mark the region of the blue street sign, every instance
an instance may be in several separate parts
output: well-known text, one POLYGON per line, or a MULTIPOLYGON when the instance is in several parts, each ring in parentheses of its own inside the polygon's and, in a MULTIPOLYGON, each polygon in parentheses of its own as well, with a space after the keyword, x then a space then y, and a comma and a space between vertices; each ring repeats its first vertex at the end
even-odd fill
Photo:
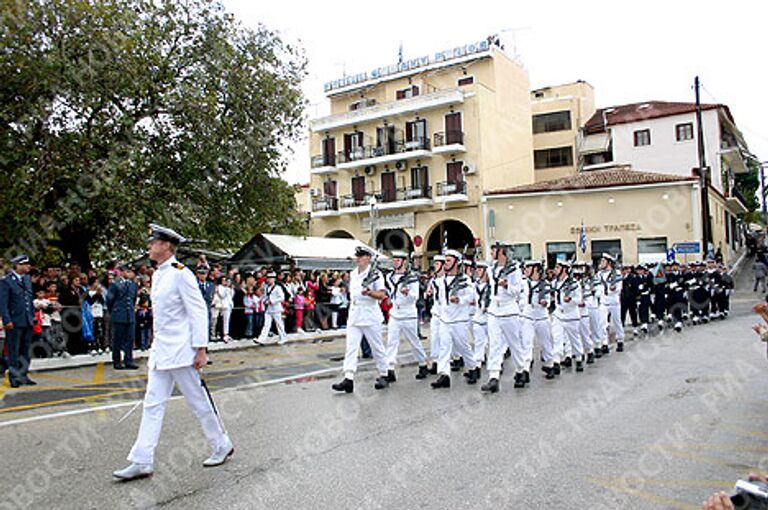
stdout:
POLYGON ((675 243, 673 247, 675 251, 679 254, 697 254, 701 252, 701 246, 699 242, 685 242, 683 243, 675 243))

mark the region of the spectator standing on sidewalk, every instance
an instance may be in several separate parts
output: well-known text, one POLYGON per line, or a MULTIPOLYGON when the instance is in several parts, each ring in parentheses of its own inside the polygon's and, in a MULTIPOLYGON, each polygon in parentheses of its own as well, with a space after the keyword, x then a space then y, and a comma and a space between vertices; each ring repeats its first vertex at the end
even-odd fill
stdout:
POLYGON ((294 299, 294 305, 296 324, 296 331, 299 333, 304 333, 303 324, 306 299, 305 296, 305 291, 302 287, 298 287, 294 299))
POLYGON ((93 283, 89 289, 86 300, 90 305, 90 310, 92 318, 92 330, 95 346, 95 351, 99 354, 104 353, 107 347, 105 332, 104 309, 106 301, 104 297, 104 290, 97 278, 93 278, 93 283))
POLYGON ((768 268, 763 261, 758 258, 754 262, 752 267, 754 275, 754 286, 753 291, 757 292, 759 285, 761 288, 763 293, 766 293, 766 277, 768 274, 768 268))
POLYGON ((151 345, 152 319, 152 310, 150 306, 151 300, 145 300, 140 305, 136 315, 136 319, 139 335, 139 343, 141 351, 145 351, 149 349, 151 345))
POLYGON ((37 384, 28 377, 30 361, 32 330, 34 322, 34 299, 31 281, 28 275, 30 268, 30 259, 25 255, 19 255, 11 260, 13 268, 0 282, 0 312, 6 333, 8 345, 8 368, 11 387, 17 388, 21 385, 32 385, 37 384))
POLYGON ((257 296, 255 295, 251 286, 247 286, 243 299, 243 303, 245 320, 245 327, 244 338, 253 339, 254 315, 256 304, 257 296))

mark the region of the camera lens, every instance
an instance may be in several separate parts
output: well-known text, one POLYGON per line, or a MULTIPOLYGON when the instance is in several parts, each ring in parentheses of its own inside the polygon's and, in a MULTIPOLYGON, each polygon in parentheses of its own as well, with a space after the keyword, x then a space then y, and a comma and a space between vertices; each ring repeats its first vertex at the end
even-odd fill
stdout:
POLYGON ((748 510, 751 506, 750 498, 741 493, 737 493, 730 496, 730 500, 735 509, 736 510, 748 510))

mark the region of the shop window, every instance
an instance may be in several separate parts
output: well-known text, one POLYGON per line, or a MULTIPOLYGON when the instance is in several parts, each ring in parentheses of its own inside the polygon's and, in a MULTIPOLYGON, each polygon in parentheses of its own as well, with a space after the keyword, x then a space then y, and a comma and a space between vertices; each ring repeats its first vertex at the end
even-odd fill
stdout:
POLYGON ((571 261, 575 260, 576 252, 576 242, 551 242, 546 244, 547 252, 547 267, 552 268, 555 266, 558 261, 571 261))
POLYGON ((593 240, 591 243, 592 263, 597 267, 603 253, 608 253, 614 256, 619 263, 621 263, 622 259, 621 239, 615 239, 613 240, 593 240))
POLYGON ((653 238, 637 238, 638 262, 641 263, 657 262, 666 260, 667 247, 668 245, 666 237, 657 237, 653 238))
POLYGON ((532 257, 531 243, 518 243, 516 244, 512 244, 512 257, 516 260, 521 261, 530 260, 532 257))

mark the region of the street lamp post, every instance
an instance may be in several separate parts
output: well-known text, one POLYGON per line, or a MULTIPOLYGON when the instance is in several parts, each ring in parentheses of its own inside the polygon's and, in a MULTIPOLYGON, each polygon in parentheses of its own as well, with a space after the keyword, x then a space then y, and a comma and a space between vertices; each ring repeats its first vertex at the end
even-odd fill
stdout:
POLYGON ((378 250, 378 247, 376 245, 376 222, 378 213, 377 204, 377 200, 374 194, 370 196, 369 202, 370 208, 369 215, 371 235, 371 239, 370 244, 374 249, 378 250))

